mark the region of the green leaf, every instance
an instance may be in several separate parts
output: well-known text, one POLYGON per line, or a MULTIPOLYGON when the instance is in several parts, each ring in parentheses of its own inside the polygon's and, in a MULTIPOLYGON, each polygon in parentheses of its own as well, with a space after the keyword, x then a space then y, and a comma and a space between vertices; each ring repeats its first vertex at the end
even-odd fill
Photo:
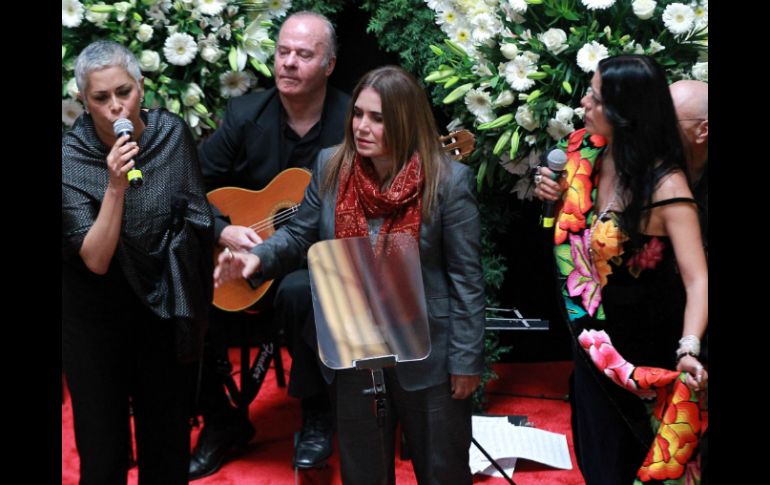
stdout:
POLYGON ((483 160, 478 169, 477 176, 476 175, 477 191, 479 194, 482 190, 483 182, 486 170, 487 170, 488 160, 483 160))
POLYGON ((571 250, 570 245, 565 243, 560 245, 555 249, 556 261, 557 266, 561 275, 568 276, 575 268, 574 264, 571 257, 571 250))

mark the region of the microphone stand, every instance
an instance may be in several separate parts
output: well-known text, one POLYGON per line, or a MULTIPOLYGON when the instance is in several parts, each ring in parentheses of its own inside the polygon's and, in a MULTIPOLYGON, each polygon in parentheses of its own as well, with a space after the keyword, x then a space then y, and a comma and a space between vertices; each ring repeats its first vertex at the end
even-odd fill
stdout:
POLYGON ((388 468, 385 450, 385 444, 384 427, 388 417, 387 402, 387 391, 385 382, 383 369, 387 367, 394 367, 396 364, 396 355, 386 355, 377 357, 356 360, 353 362, 356 370, 369 370, 372 378, 372 387, 362 390, 363 394, 374 398, 375 412, 379 434, 380 448, 383 475, 381 483, 386 484, 387 480, 387 472, 388 468))

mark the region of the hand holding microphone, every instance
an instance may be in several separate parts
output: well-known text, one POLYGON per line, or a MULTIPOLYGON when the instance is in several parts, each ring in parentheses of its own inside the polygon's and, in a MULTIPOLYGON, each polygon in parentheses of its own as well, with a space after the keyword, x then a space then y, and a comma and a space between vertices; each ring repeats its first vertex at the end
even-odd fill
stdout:
MULTIPOLYGON (((114 133, 119 140, 121 137, 128 135, 130 140, 134 131, 133 123, 128 119, 124 118, 120 118, 113 123, 113 129, 114 133)), ((135 164, 127 173, 127 179, 132 188, 139 188, 143 183, 143 179, 142 172, 136 168, 136 162, 133 160, 129 160, 135 164)), ((138 154, 138 148, 135 144, 134 147, 138 154)))
POLYGON ((536 191, 539 192, 538 196, 544 201, 543 206, 542 227, 546 229, 552 228, 554 224, 555 201, 558 200, 558 195, 560 188, 558 181, 561 177, 567 162, 567 157, 565 151, 558 149, 552 149, 547 156, 547 160, 548 170, 539 171, 535 177, 536 185, 536 191))

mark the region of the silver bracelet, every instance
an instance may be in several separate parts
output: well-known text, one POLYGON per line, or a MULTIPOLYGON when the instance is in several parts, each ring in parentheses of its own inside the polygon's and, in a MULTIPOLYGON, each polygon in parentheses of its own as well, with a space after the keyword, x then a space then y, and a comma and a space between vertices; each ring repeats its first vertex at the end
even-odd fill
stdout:
POLYGON ((679 358, 684 355, 689 355, 698 356, 700 353, 700 340, 697 336, 693 335, 686 335, 679 340, 679 347, 676 352, 677 358, 679 358))

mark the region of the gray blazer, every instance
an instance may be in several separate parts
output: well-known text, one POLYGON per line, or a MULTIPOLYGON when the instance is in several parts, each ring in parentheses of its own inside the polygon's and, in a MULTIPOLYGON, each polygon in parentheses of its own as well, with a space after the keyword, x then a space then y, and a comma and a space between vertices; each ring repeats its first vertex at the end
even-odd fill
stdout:
MULTIPOLYGON (((420 229, 420 260, 430 326, 431 352, 428 358, 422 361, 397 364, 396 371, 400 383, 406 390, 419 390, 448 381, 450 374, 465 375, 480 375, 483 369, 484 325, 485 302, 483 272, 480 257, 480 224, 472 171, 454 160, 443 165, 436 206, 430 218, 423 218, 420 229)), ((321 151, 316 162, 311 181, 297 215, 262 244, 255 247, 252 252, 260 257, 263 278, 276 278, 299 267, 310 245, 320 240, 334 239, 336 190, 321 197, 319 191, 323 167, 336 148, 332 147, 321 151)), ((329 382, 333 376, 326 367, 325 376, 329 382)))

